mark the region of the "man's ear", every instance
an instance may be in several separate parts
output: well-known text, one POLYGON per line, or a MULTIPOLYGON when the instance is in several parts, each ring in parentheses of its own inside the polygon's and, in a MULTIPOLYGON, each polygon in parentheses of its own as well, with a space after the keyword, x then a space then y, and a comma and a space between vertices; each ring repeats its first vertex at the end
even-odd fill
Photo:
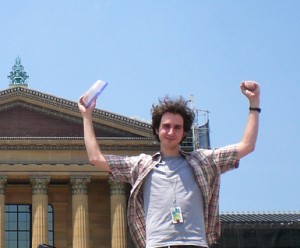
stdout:
POLYGON ((159 134, 159 129, 155 129, 155 132, 158 136, 159 134))

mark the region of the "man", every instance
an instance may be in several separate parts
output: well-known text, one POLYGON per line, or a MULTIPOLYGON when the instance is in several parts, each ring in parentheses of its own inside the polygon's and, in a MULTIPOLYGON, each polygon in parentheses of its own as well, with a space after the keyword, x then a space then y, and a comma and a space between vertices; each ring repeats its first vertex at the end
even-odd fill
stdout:
POLYGON ((102 154, 95 137, 92 120, 92 115, 96 102, 89 108, 85 108, 81 97, 78 104, 83 117, 84 131, 84 138, 89 159, 92 164, 108 172, 111 180, 116 180, 132 184, 132 188, 128 204, 128 225, 135 245, 140 248, 180 247, 184 248, 199 247, 216 247, 220 234, 220 225, 218 208, 220 179, 222 173, 237 167, 241 158, 254 151, 258 132, 260 107, 260 89, 258 84, 252 81, 243 81, 240 87, 243 94, 248 98, 250 106, 248 119, 242 140, 236 144, 213 150, 201 149, 189 153, 181 152, 180 144, 190 130, 194 119, 194 114, 182 97, 176 100, 168 98, 161 100, 158 105, 152 105, 152 124, 153 132, 160 142, 160 151, 153 155, 142 154, 135 156, 127 157, 102 154))

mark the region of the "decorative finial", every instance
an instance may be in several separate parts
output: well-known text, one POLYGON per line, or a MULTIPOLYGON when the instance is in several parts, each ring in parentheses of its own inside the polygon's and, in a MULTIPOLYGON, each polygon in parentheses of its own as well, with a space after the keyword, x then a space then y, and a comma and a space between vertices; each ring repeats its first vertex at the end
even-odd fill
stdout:
POLYGON ((12 68, 12 70, 8 76, 9 80, 10 78, 10 82, 9 86, 12 87, 21 86, 26 87, 28 86, 27 82, 26 82, 29 77, 25 71, 24 72, 24 67, 22 66, 20 57, 18 55, 15 61, 15 65, 12 68))

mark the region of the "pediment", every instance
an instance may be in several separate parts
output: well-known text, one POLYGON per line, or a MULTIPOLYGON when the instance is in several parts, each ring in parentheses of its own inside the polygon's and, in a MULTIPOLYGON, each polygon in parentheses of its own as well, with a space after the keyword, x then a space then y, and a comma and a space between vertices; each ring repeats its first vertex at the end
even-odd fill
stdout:
MULTIPOLYGON (((0 137, 83 137, 83 132, 82 119, 76 102, 71 101, 30 89, 23 87, 15 87, 0 91, 0 137)), ((151 126, 147 123, 109 112, 99 109, 95 109, 93 118, 96 137, 151 138, 152 134, 151 126)))

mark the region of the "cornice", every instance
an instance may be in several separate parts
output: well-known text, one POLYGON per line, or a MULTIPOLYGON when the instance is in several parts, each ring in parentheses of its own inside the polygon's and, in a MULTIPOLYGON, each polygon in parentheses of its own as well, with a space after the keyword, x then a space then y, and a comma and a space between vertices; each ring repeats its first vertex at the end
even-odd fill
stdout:
MULTIPOLYGON (((42 140, 70 140, 68 141, 76 140, 83 141, 83 137, 0 137, 0 140, 24 140, 28 141, 33 140, 31 141, 42 140)), ((141 137, 98 137, 96 138, 99 142, 101 139, 101 141, 120 140, 118 141, 127 140, 146 141, 155 141, 155 138, 141 137)))
MULTIPOLYGON (((0 137, 0 150, 86 150, 84 143, 83 137, 0 137)), ((134 151, 138 150, 145 151, 155 151, 159 148, 159 144, 154 138, 134 137, 98 137, 97 141, 102 150, 123 151, 134 151)))
POLYGON ((77 103, 61 98, 57 97, 34 90, 22 87, 15 87, 0 91, 0 100, 6 100, 16 96, 20 97, 24 97, 28 99, 34 100, 38 102, 45 103, 48 105, 54 106, 59 108, 66 109, 73 111, 78 112, 77 103))
POLYGON ((24 167, 33 166, 43 167, 48 166, 52 167, 67 166, 74 166, 76 167, 93 166, 87 162, 79 162, 73 163, 75 162, 56 161, 50 161, 52 162, 46 161, 33 161, 35 162, 29 161, 8 161, 10 162, 4 161, 0 161, 0 167, 3 166, 26 166, 24 167))
MULTIPOLYGON (((1 146, 0 149, 1 150, 48 150, 46 151, 53 150, 51 151, 57 150, 55 151, 64 150, 76 150, 80 151, 85 150, 85 146, 55 146, 35 145, 37 146, 32 145, 28 146, 23 145, 25 146, 17 145, 19 146, 1 146)), ((138 146, 101 146, 101 150, 108 151, 156 151, 159 149, 158 148, 151 146, 144 147, 138 146)))

